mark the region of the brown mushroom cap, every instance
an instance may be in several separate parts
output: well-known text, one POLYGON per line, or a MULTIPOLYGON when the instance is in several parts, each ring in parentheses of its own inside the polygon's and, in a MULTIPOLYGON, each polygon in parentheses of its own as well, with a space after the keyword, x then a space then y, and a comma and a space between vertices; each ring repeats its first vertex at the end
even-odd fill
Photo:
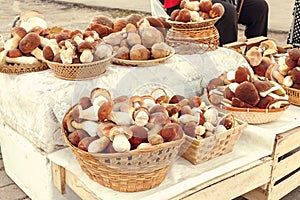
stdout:
POLYGON ((176 123, 170 123, 166 125, 165 125, 161 131, 160 130, 160 134, 164 139, 164 140, 168 142, 171 141, 177 140, 182 138, 183 136, 183 131, 180 125, 176 123))
POLYGON ((49 61, 53 61, 54 57, 54 53, 51 47, 49 46, 45 46, 43 49, 43 55, 45 59, 49 61))
POLYGON ((22 52, 26 54, 26 53, 30 53, 31 52, 39 46, 41 42, 40 39, 39 35, 37 33, 31 32, 27 34, 26 34, 21 40, 19 44, 19 48, 22 52))
POLYGON ((122 134, 123 134, 128 138, 126 139, 130 139, 133 135, 133 132, 131 131, 129 127, 123 126, 116 126, 112 128, 111 129, 109 132, 107 137, 110 138, 111 141, 113 141, 115 135, 122 134))
POLYGON ((94 49, 94 45, 93 47, 92 43, 85 41, 83 42, 81 42, 77 47, 78 52, 82 52, 87 49, 92 50, 94 49))
POLYGON ((98 96, 102 96, 108 100, 111 100, 111 95, 109 91, 103 88, 94 88, 91 92, 90 96, 92 103, 96 97, 97 98, 98 96))
POLYGON ((21 51, 18 49, 11 49, 13 50, 9 50, 7 53, 7 57, 13 58, 20 57, 23 55, 21 51))
POLYGON ((235 93, 235 97, 248 104, 252 106, 254 106, 259 102, 260 98, 260 97, 256 88, 253 83, 246 81, 245 81, 241 83, 237 86, 235 93))
POLYGON ((249 61, 249 64, 252 66, 256 66, 260 64, 262 60, 262 53, 260 52, 259 51, 257 46, 253 46, 255 47, 252 47, 247 51, 245 56, 246 56, 249 61))
POLYGON ((27 34, 26 30, 22 27, 14 27, 11 29, 11 33, 12 37, 16 37, 15 36, 22 38, 27 34))

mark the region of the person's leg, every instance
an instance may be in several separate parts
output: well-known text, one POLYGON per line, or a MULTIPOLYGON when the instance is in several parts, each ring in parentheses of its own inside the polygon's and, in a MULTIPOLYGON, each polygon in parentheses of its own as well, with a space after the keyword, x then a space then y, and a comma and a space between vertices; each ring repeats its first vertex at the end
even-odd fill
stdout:
POLYGON ((232 4, 219 0, 212 0, 213 3, 220 3, 224 6, 225 10, 224 15, 217 21, 215 25, 218 30, 220 37, 219 42, 220 40, 220 45, 221 47, 224 43, 225 44, 237 41, 238 32, 237 17, 237 13, 236 9, 232 4))
POLYGON ((267 36, 268 28, 268 14, 269 8, 267 2, 264 0, 244 0, 244 4, 243 4, 238 23, 242 24, 246 26, 245 33, 246 38, 251 38, 259 36, 267 36))

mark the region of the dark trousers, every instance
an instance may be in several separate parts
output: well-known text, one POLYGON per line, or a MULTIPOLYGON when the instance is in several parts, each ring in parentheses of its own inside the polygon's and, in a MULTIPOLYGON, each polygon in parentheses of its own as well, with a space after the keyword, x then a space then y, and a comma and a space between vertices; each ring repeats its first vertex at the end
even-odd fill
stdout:
POLYGON ((236 24, 241 24, 245 25, 245 36, 248 38, 252 38, 258 36, 267 36, 268 26, 268 14, 269 8, 267 2, 264 0, 244 0, 243 6, 238 20, 237 16, 237 12, 236 7, 229 3, 221 0, 212 0, 213 4, 217 2, 222 3, 225 8, 225 12, 223 16, 215 25, 219 32, 220 36, 220 45, 236 41, 238 34, 238 25, 236 24))

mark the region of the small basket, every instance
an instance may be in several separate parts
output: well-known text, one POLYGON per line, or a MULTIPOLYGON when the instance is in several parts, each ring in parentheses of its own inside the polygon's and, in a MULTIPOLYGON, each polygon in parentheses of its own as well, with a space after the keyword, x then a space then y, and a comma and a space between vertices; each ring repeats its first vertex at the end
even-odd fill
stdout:
POLYGON ((173 21, 169 19, 166 19, 166 22, 170 25, 172 29, 180 30, 184 30, 193 29, 193 30, 198 29, 206 28, 214 25, 221 17, 217 17, 212 19, 208 19, 198 22, 183 22, 173 21))
POLYGON ((0 65, 0 71, 1 73, 12 74, 22 74, 26 73, 35 72, 41 71, 49 69, 49 68, 46 63, 42 62, 39 62, 35 64, 14 64, 4 65, 0 65))
POLYGON ((222 111, 220 112, 228 113, 232 113, 234 116, 236 118, 246 122, 250 124, 262 124, 274 121, 278 119, 289 106, 281 107, 283 108, 269 109, 247 108, 243 108, 226 106, 221 105, 216 107, 222 111))
POLYGON ((237 124, 236 126, 228 130, 214 135, 206 138, 201 139, 193 138, 189 136, 185 136, 185 142, 181 146, 179 154, 184 158, 189 161, 193 164, 196 165, 214 158, 223 155, 232 151, 234 147, 241 135, 243 131, 247 126, 247 123, 236 119, 235 120, 237 124))
POLYGON ((99 61, 81 64, 64 64, 56 62, 45 61, 49 67, 54 73, 56 77, 67 80, 85 80, 94 78, 106 72, 107 67, 109 66, 114 55, 99 61))
POLYGON ((134 192, 146 190, 156 187, 164 180, 172 162, 178 154, 181 145, 184 141, 184 136, 182 139, 155 145, 150 148, 144 149, 137 149, 122 153, 92 153, 84 151, 71 144, 67 137, 67 132, 62 125, 62 134, 66 143, 71 149, 75 155, 78 162, 81 168, 91 179, 100 184, 117 191, 126 192, 134 192))
POLYGON ((286 87, 284 87, 284 88, 286 92, 289 97, 289 101, 290 103, 295 105, 300 106, 300 90, 292 88, 286 87))

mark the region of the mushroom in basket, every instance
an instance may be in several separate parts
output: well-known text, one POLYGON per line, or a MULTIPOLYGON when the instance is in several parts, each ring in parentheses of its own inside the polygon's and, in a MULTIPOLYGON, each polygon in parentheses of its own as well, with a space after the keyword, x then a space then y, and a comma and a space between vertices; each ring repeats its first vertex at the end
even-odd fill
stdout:
POLYGON ((210 102, 215 105, 222 105, 231 107, 248 108, 270 109, 275 108, 281 108, 289 105, 288 97, 284 89, 279 84, 274 81, 266 79, 260 79, 257 77, 252 75, 247 67, 241 66, 234 71, 225 72, 217 78, 212 79, 209 83, 207 89, 210 102))

